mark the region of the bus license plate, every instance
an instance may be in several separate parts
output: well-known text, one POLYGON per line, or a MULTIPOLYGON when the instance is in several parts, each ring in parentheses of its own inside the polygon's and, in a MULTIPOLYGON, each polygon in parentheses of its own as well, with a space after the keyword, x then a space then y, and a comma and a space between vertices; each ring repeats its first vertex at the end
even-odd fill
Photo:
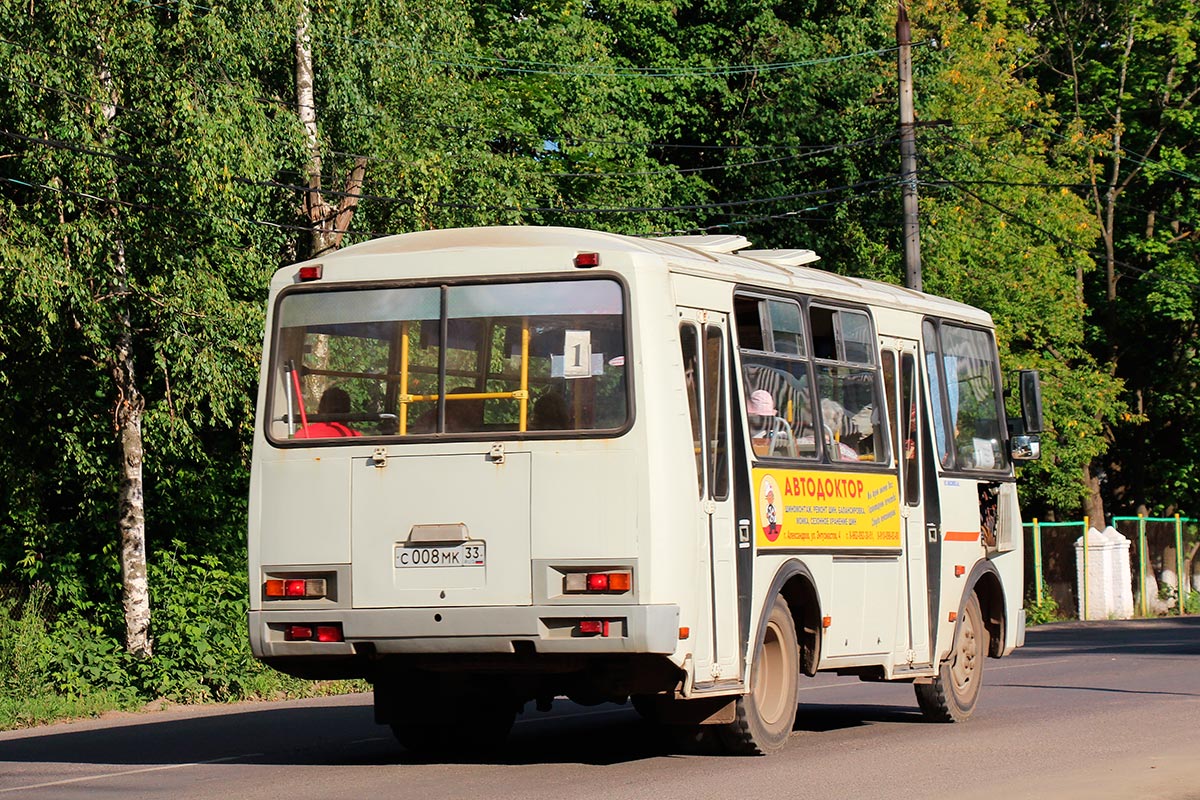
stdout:
POLYGON ((454 567, 462 567, 485 566, 485 542, 477 541, 451 545, 397 545, 395 549, 395 568, 454 567))

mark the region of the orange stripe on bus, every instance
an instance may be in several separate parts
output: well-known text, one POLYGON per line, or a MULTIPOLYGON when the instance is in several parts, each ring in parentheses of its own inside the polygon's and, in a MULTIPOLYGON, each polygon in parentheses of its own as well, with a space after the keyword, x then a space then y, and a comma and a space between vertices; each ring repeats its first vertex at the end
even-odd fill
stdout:
POLYGON ((949 541, 972 542, 977 541, 980 535, 978 531, 957 532, 953 531, 947 531, 944 536, 944 541, 949 541))

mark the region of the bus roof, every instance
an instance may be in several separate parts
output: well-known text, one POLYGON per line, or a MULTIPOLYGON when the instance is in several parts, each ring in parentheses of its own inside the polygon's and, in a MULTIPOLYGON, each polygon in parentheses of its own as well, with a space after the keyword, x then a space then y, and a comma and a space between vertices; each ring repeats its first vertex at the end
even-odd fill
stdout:
POLYGON ((771 287, 924 313, 932 313, 991 326, 991 316, 979 308, 889 283, 845 276, 804 265, 820 258, 808 250, 749 250, 750 242, 739 236, 702 236, 645 238, 592 230, 563 227, 513 226, 496 226, 422 231, 378 238, 323 255, 318 261, 328 264, 364 256, 383 256, 436 251, 505 248, 551 248, 587 252, 617 252, 658 256, 670 271, 764 287, 771 287))

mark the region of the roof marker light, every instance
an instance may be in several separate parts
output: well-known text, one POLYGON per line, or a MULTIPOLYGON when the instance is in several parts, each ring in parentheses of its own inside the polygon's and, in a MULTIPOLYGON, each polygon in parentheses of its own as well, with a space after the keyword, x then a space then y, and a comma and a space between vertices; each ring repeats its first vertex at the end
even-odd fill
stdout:
POLYGON ((574 260, 574 266, 577 268, 590 268, 599 266, 600 261, 599 253, 592 252, 590 253, 581 253, 577 254, 574 260))
POLYGON ((323 264, 316 264, 314 265, 308 265, 300 267, 298 273, 298 280, 303 281, 320 280, 323 276, 323 264))

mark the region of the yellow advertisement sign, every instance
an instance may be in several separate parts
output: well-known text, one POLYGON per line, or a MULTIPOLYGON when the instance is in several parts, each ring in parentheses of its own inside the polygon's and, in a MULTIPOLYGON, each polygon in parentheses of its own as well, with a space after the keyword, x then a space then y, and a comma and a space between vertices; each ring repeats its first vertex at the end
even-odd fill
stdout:
POLYGON ((756 540, 759 548, 830 548, 863 549, 897 548, 901 546, 900 502, 897 478, 893 475, 841 473, 755 468, 753 474, 757 504, 756 540))

